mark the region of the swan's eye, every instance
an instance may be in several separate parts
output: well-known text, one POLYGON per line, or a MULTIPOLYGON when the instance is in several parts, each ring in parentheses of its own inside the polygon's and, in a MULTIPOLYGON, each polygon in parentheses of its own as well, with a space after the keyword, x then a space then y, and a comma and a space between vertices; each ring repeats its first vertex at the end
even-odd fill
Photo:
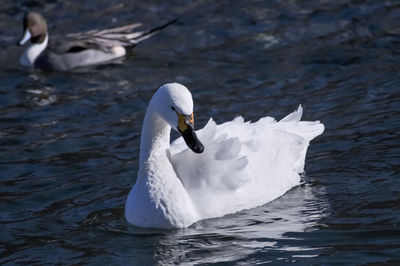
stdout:
POLYGON ((176 109, 172 106, 171 105, 171 109, 176 112, 176 109))

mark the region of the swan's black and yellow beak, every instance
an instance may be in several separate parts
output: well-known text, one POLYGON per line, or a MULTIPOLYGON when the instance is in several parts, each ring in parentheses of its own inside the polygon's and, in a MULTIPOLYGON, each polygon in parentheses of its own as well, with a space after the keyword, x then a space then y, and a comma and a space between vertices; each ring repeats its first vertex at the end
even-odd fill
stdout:
POLYGON ((193 114, 189 115, 183 115, 176 112, 178 116, 178 130, 182 135, 188 147, 196 153, 201 153, 205 150, 203 145, 197 137, 197 136, 194 130, 194 118, 193 114))

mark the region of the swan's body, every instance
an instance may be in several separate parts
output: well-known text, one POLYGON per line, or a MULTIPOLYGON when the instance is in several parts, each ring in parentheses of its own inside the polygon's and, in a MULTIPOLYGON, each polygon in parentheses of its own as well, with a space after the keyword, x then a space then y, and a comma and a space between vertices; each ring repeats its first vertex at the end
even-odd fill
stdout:
POLYGON ((301 183, 299 173, 303 173, 304 161, 309 141, 323 132, 324 126, 319 122, 301 122, 302 107, 277 123, 272 117, 265 117, 254 123, 244 122, 240 116, 233 121, 218 125, 211 119, 204 128, 196 132, 204 145, 204 151, 196 137, 181 131, 181 121, 179 117, 189 117, 194 109, 190 92, 182 85, 174 83, 165 85, 159 89, 153 97, 146 112, 141 138, 139 171, 137 180, 126 201, 125 216, 130 223, 141 227, 164 228, 181 228, 189 226, 198 220, 220 216, 261 205, 282 195, 291 188, 301 183), (186 139, 179 138, 170 145, 170 132, 171 126, 181 132, 186 139), (187 143, 192 150, 188 149, 187 143))

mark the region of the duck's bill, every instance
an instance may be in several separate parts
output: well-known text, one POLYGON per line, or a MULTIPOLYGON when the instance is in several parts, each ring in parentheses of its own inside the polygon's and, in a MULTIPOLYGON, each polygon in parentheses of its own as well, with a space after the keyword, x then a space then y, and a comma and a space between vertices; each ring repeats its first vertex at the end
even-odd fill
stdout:
POLYGON ((31 34, 29 30, 30 29, 26 29, 23 34, 21 38, 18 42, 17 45, 23 46, 21 45, 23 45, 28 41, 31 39, 31 34))
POLYGON ((178 129, 185 141, 185 142, 190 149, 196 153, 201 153, 205 150, 203 145, 198 138, 194 130, 193 125, 194 120, 193 118, 193 114, 189 116, 185 116, 180 114, 178 114, 178 129))

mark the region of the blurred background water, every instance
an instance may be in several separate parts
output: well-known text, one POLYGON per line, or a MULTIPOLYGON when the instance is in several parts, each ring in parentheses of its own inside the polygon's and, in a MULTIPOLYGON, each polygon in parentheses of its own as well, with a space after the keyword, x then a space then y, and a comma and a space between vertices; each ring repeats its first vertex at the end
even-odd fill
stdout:
POLYGON ((244 265, 294 262, 298 264, 400 264, 400 146, 399 138, 400 116, 400 1, 319 0, 223 1, 196 0, 180 1, 124 1, 114 0, 64 1, 19 0, 2 2, 0 6, 0 231, 0 264, 10 265, 17 264, 40 265, 46 264, 139 265, 201 264, 244 265), (219 123, 232 119, 241 113, 249 121, 267 115, 279 119, 303 104, 305 120, 321 120, 326 126, 325 133, 310 144, 306 163, 305 184, 293 189, 280 198, 263 206, 220 218, 201 221, 186 229, 169 231, 140 229, 127 224, 124 218, 124 202, 137 176, 140 130, 147 104, 156 88, 169 81, 179 81, 191 89, 195 102, 196 128, 202 128, 211 116, 219 123), (157 26, 171 19, 183 15, 180 21, 128 52, 124 59, 107 66, 90 67, 67 73, 51 73, 25 69, 18 64, 23 48, 13 46, 21 34, 23 13, 29 10, 40 11, 48 20, 50 35, 111 27, 140 20, 150 26, 157 26))

